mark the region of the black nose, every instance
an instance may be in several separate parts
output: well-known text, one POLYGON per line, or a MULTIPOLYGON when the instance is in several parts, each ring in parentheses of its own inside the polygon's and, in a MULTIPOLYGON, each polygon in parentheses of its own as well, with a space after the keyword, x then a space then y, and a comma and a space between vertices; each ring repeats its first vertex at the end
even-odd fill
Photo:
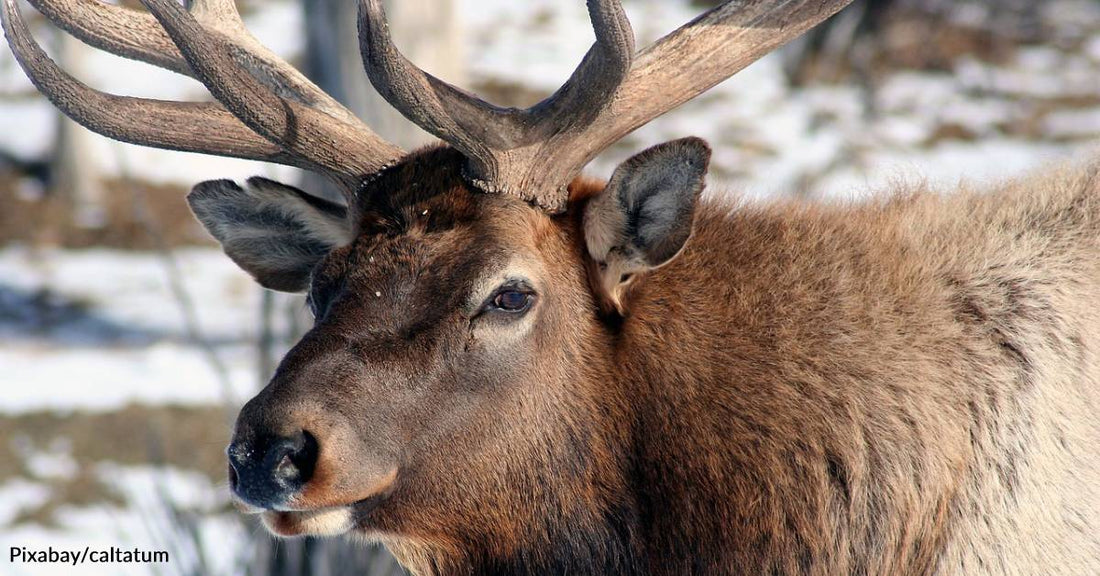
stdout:
POLYGON ((314 436, 305 431, 300 431, 289 437, 269 436, 256 437, 247 440, 237 439, 228 448, 230 486, 239 497, 250 505, 271 509, 285 503, 289 497, 298 492, 311 477, 317 462, 318 447, 314 436))

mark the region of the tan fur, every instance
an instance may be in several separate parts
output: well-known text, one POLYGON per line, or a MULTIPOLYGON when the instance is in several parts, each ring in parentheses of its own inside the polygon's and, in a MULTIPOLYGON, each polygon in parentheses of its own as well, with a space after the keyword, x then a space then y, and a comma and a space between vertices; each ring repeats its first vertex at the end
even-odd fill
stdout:
MULTIPOLYGON (((343 286, 330 311, 285 360, 271 385, 243 412, 237 428, 303 426, 340 457, 323 460, 324 503, 354 508, 355 532, 383 541, 414 574, 1089 574, 1100 573, 1100 178, 1095 167, 1050 173, 986 192, 962 190, 947 197, 920 189, 865 204, 828 206, 791 202, 736 206, 711 200, 700 204, 691 241, 675 259, 634 279, 621 298, 627 317, 603 307, 582 225, 584 205, 603 188, 596 182, 575 181, 569 214, 552 218, 514 199, 471 192, 460 179, 460 157, 444 148, 419 151, 369 185, 390 192, 362 210, 358 240, 331 253, 314 272, 314 286, 343 286), (471 307, 492 283, 522 274, 538 291, 537 305, 520 321, 475 321, 471 307), (398 472, 384 494, 365 498, 360 489, 393 465, 398 472)), ((283 533, 307 531, 308 526, 278 526, 283 533)))
MULTIPOLYGON (((961 191, 950 198, 919 190, 863 206, 825 207, 791 203, 731 209, 709 204, 700 215, 694 240, 680 259, 651 275, 635 295, 619 347, 633 358, 620 363, 669 413, 666 434, 673 438, 702 438, 692 452, 735 457, 744 486, 717 472, 682 480, 690 486, 712 480, 729 499, 723 515, 729 526, 747 522, 753 532, 772 535, 772 547, 745 546, 740 562, 786 567, 786 571, 828 574, 1100 574, 1100 179, 1093 167, 1044 174, 988 192, 961 191), (799 565, 798 548, 810 561, 799 565)), ((677 459, 684 447, 657 446, 662 459, 677 459)))

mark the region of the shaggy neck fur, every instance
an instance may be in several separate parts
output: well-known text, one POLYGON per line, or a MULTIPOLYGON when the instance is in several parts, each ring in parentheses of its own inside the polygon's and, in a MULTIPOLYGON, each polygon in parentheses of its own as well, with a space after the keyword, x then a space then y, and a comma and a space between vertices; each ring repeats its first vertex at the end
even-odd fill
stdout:
MULTIPOLYGON (((677 259, 635 280, 626 300, 625 318, 601 318, 590 300, 583 325, 572 365, 588 370, 571 376, 599 402, 568 417, 578 422, 572 442, 550 447, 558 456, 514 463, 519 477, 497 476, 493 489, 521 498, 504 525, 465 519, 452 529, 463 536, 442 542, 396 539, 386 543, 415 574, 646 574, 655 576, 693 574, 1100 574, 1100 418, 1100 177, 1087 170, 1054 173, 987 193, 913 193, 859 206, 826 207, 792 203, 732 208, 706 201, 698 209, 693 237, 677 259)), ((562 237, 578 239, 576 211, 557 220, 562 237)))
POLYGON ((787 205, 731 210, 711 203, 700 208, 694 237, 682 256, 637 283, 626 319, 604 324, 613 375, 601 385, 629 399, 629 415, 607 425, 630 431, 609 474, 623 483, 599 514, 565 519, 546 509, 547 538, 507 558, 464 552, 458 562, 437 564, 439 574, 966 574, 990 571, 1085 573, 1099 569, 1100 469, 1094 450, 1100 437, 1100 230, 1100 182, 1093 172, 1073 172, 984 194, 964 193, 951 198, 919 193, 861 207, 829 208, 787 205))

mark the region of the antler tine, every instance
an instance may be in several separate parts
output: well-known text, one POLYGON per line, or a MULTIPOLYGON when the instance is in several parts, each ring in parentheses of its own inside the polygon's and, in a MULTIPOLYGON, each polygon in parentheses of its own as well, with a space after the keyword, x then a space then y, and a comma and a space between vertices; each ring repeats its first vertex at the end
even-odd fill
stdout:
POLYGON ((95 0, 27 0, 31 5, 56 25, 87 44, 114 54, 144 62, 188 76, 192 75, 190 68, 167 35, 151 15, 95 0))
POLYGON ((111 95, 90 88, 63 71, 35 41, 13 0, 1 0, 0 14, 5 34, 17 60, 36 87, 70 118, 96 132, 118 140, 140 145, 183 151, 206 153, 305 167, 300 160, 287 154, 277 146, 259 137, 218 105, 203 103, 180 103, 111 95))
POLYGON ((362 176, 376 172, 402 155, 401 149, 385 141, 360 123, 344 122, 290 98, 275 94, 252 74, 256 63, 249 53, 219 35, 207 33, 193 15, 172 0, 141 0, 162 25, 200 80, 225 107, 253 130, 293 155, 303 158, 317 170, 333 175, 351 190, 362 176))
POLYGON ((378 91, 409 119, 453 145, 467 156, 472 182, 484 191, 512 193, 554 212, 564 209, 568 198, 566 186, 594 156, 628 133, 708 89, 842 9, 853 0, 742 0, 723 3, 658 41, 634 59, 630 26, 617 0, 587 0, 598 42, 566 83, 556 94, 527 110, 502 109, 483 102, 419 70, 400 55, 390 40, 380 0, 360 0, 360 40, 367 72, 378 91))
POLYGON ((630 132, 714 86, 843 9, 853 0, 752 0, 727 2, 710 10, 662 38, 639 54, 614 99, 583 131, 557 143, 544 161, 556 167, 558 177, 567 182, 599 153, 630 132))
POLYGON ((532 107, 529 112, 538 118, 537 124, 544 127, 538 137, 547 138, 570 128, 576 127, 595 117, 611 99, 630 69, 635 51, 633 30, 619 0, 588 0, 588 10, 596 38, 596 42, 567 81, 555 94, 532 107))
POLYGON ((200 14, 207 14, 240 22, 239 13, 233 0, 188 0, 187 4, 189 8, 193 13, 200 14))
POLYGON ((609 102, 629 70, 634 52, 633 33, 619 0, 589 0, 588 6, 596 37, 596 43, 563 87, 547 99, 526 110, 497 107, 463 91, 421 70, 406 59, 396 48, 389 33, 381 0, 360 0, 360 43, 365 67, 369 78, 380 94, 411 121, 449 143, 467 156, 471 180, 485 191, 512 193, 552 211, 559 211, 565 205, 559 184, 549 195, 537 177, 539 170, 533 168, 543 144, 562 133, 572 132, 597 115, 609 102))
MULTIPOLYGON (((153 15, 94 0, 27 0, 55 24, 87 44, 114 54, 144 62, 182 74, 194 77, 195 73, 153 15)), ((254 75, 272 91, 291 94, 299 101, 348 123, 362 123, 349 110, 327 94, 294 68, 268 50, 250 35, 231 0, 194 0, 189 10, 210 34, 220 34, 250 53, 261 73, 254 75)))
POLYGON ((425 72, 408 61, 396 48, 391 39, 381 0, 359 0, 359 26, 360 46, 367 74, 377 91, 405 116, 422 128, 446 141, 468 154, 484 150, 486 146, 501 145, 495 138, 505 127, 515 123, 515 111, 491 105, 425 72))

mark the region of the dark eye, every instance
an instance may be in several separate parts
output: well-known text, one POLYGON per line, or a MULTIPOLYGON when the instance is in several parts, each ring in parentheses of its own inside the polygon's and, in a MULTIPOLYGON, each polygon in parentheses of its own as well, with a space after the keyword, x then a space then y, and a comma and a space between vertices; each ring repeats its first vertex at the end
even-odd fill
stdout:
POLYGON ((492 303, 495 308, 505 311, 512 312, 517 312, 525 310, 530 306, 531 300, 531 294, 526 292, 515 290, 507 290, 499 293, 494 297, 492 303))

